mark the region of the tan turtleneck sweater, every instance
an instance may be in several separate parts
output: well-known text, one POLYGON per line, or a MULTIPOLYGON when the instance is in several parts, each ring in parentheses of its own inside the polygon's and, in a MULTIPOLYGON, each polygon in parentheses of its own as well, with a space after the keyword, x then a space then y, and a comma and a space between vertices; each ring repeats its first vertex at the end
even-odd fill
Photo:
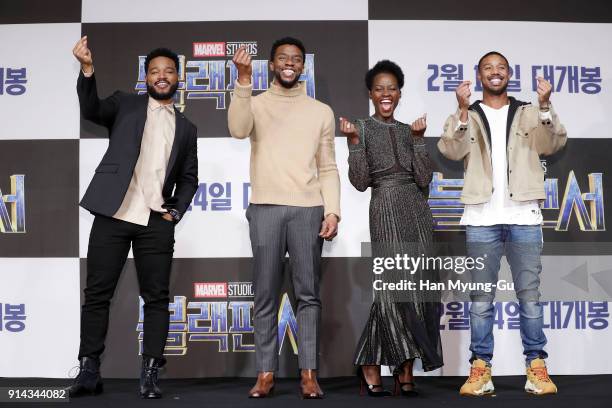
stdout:
POLYGON ((250 168, 251 190, 250 202, 256 204, 271 204, 307 207, 323 205, 325 215, 335 214, 340 218, 340 185, 338 172, 335 160, 335 122, 333 113, 330 107, 306 95, 303 83, 289 90, 273 82, 269 89, 256 97, 252 97, 252 85, 244 86, 236 82, 233 96, 228 112, 229 131, 232 137, 242 139, 250 136, 251 148, 250 168))

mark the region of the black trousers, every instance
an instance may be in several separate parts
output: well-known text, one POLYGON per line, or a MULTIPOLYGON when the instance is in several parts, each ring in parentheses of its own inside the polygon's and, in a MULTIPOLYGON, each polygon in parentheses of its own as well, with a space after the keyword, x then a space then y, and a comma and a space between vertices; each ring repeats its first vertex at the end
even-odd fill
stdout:
POLYGON ((169 327, 169 282, 174 245, 174 222, 163 219, 160 213, 151 212, 148 226, 143 226, 104 216, 96 215, 90 234, 87 261, 87 283, 84 291, 85 299, 82 309, 81 322, 81 339, 79 357, 87 357, 98 358, 103 352, 108 326, 110 302, 112 298, 131 245, 132 246, 141 296, 144 301, 143 357, 162 358, 169 327))

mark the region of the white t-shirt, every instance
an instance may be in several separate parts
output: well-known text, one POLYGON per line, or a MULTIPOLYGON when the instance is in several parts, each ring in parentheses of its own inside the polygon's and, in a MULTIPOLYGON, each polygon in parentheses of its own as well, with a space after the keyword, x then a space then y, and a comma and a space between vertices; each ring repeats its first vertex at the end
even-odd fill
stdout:
POLYGON ((506 129, 509 104, 497 110, 480 103, 481 108, 484 112, 490 127, 492 169, 493 181, 493 193, 490 201, 480 204, 466 204, 460 225, 481 226, 489 226, 499 224, 524 225, 539 225, 543 222, 538 200, 524 201, 514 201, 510 199, 508 190, 506 129))

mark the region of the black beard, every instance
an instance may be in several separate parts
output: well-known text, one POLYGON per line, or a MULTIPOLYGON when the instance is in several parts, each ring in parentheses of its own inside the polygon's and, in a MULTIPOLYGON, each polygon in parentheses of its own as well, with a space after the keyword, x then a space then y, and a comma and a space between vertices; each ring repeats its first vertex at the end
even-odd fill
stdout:
POLYGON ((178 82, 173 85, 170 88, 167 93, 160 93, 156 91, 155 91, 154 87, 147 84, 147 92, 149 96, 156 100, 167 100, 173 97, 177 90, 179 85, 178 82))
POLYGON ((506 92, 508 85, 508 83, 506 83, 506 85, 499 89, 485 88, 483 83, 483 89, 487 91, 488 93, 492 95, 497 96, 504 94, 506 92))
POLYGON ((299 81, 299 79, 300 75, 296 75, 296 76, 294 80, 289 82, 282 79, 281 77, 281 73, 275 71, 274 75, 275 81, 279 83, 282 87, 289 89, 293 88, 299 81))

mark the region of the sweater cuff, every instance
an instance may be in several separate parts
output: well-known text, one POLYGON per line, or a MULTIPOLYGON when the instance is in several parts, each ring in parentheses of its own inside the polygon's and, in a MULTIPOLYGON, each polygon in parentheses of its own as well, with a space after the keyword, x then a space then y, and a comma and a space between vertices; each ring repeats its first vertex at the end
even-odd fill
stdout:
POLYGON ((415 152, 421 153, 426 152, 427 152, 426 148, 426 144, 423 142, 421 143, 414 143, 413 147, 415 152))
POLYGON ((347 143, 349 152, 356 152, 365 150, 365 148, 362 142, 361 141, 357 144, 352 144, 347 138, 347 143))
POLYGON ((424 146, 426 145, 425 138, 424 136, 416 136, 418 137, 413 136, 413 142, 415 146, 424 146))
POLYGON ((340 212, 337 210, 332 210, 334 211, 327 210, 329 211, 325 211, 325 213, 324 218, 325 218, 330 215, 335 215, 337 218, 338 224, 341 220, 340 212))
POLYGON ((243 98, 247 98, 251 97, 252 93, 252 83, 248 85, 241 85, 236 79, 234 90, 234 95, 243 98))

